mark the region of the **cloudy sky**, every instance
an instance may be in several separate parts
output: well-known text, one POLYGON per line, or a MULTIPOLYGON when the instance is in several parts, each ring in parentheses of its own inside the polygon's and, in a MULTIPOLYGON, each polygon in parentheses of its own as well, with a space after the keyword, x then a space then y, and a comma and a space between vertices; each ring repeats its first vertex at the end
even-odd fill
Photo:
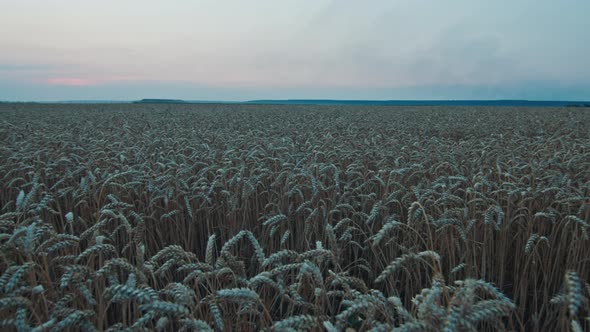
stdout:
POLYGON ((590 100, 590 1, 586 0, 480 0, 334 0, 210 0, 143 1, 127 0, 81 1, 77 0, 0 0, 0 100, 71 100, 94 99, 129 100, 143 98, 174 98, 208 100, 232 100, 306 98, 350 99, 499 99, 590 100))

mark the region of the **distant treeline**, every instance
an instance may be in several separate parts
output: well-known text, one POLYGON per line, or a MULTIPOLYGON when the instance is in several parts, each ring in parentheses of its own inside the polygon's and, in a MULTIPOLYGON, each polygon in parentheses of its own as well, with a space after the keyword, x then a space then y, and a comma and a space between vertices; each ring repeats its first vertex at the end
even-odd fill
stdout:
POLYGON ((172 104, 187 103, 186 101, 177 99, 142 99, 138 101, 133 101, 133 103, 163 103, 172 104))
POLYGON ((519 106, 542 107, 586 107, 590 106, 590 102, 560 101, 542 101, 520 100, 316 100, 299 99, 295 100, 255 100, 249 101, 246 103, 261 104, 294 104, 335 105, 381 105, 404 106, 519 106))

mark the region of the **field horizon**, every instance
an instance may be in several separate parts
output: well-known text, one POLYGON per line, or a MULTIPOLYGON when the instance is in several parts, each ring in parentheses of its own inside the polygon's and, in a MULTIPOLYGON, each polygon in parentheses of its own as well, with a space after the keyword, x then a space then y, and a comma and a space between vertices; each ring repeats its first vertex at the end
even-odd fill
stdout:
POLYGON ((44 104, 127 104, 131 103, 150 104, 262 104, 285 105, 365 105, 388 106, 493 106, 500 107, 504 106, 511 107, 590 107, 590 101, 570 100, 539 100, 517 99, 450 99, 430 100, 426 99, 418 100, 360 100, 353 99, 349 100, 343 99, 260 99, 240 101, 198 100, 193 100, 158 98, 148 98, 137 100, 77 100, 47 101, 0 101, 0 103, 7 104, 19 104, 23 103, 44 104))

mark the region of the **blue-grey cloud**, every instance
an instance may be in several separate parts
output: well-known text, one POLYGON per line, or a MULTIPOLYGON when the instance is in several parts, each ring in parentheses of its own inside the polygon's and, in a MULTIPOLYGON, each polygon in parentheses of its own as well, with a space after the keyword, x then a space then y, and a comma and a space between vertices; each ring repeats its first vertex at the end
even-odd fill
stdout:
POLYGON ((42 71, 56 68, 56 66, 54 65, 38 64, 24 64, 4 63, 0 63, 0 71, 6 71, 4 72, 11 71, 42 71))
POLYGON ((249 86, 239 87, 223 87, 202 85, 184 82, 163 82, 135 83, 129 82, 95 86, 50 86, 38 84, 18 83, 0 79, 0 100, 9 101, 50 101, 73 100, 135 100, 145 98, 171 98, 191 100, 216 100, 239 101, 258 99, 358 99, 391 100, 398 99, 409 100, 508 99, 548 100, 566 100, 589 101, 590 81, 575 84, 547 81, 530 81, 507 84, 438 84, 396 87, 383 87, 379 88, 369 87, 299 87, 295 89, 288 87, 249 86))

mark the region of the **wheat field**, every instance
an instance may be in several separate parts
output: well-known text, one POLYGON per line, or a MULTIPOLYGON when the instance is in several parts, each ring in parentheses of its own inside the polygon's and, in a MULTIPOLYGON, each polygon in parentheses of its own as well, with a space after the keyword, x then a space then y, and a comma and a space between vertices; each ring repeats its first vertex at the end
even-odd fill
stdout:
POLYGON ((590 331, 590 110, 586 108, 436 107, 115 104, 111 105, 1 104, 0 111, 0 329, 22 331, 152 331, 553 331, 590 331))

